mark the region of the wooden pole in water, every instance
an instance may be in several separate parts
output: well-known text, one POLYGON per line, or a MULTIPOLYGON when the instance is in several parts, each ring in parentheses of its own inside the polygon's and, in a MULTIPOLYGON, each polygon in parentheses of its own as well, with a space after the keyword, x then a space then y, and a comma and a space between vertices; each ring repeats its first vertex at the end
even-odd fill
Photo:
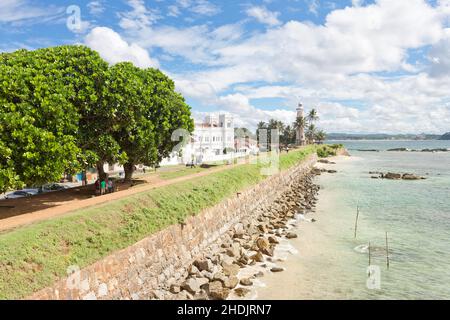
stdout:
POLYGON ((359 217, 359 206, 357 206, 357 213, 355 223, 354 237, 356 240, 357 234, 358 221, 359 217))
POLYGON ((386 257, 387 269, 389 269, 390 263, 389 256, 389 252, 388 237, 388 232, 386 232, 386 257))

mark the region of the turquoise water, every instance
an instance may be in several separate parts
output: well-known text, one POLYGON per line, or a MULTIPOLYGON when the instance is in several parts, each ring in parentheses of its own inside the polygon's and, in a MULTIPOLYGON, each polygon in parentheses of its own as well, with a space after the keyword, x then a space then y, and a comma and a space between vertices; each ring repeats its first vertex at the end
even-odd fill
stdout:
POLYGON ((353 157, 336 165, 338 173, 334 175, 322 175, 318 180, 326 200, 320 200, 317 215, 323 224, 318 224, 328 249, 318 248, 319 254, 308 262, 306 274, 312 270, 326 270, 328 277, 316 277, 316 283, 312 283, 311 290, 319 288, 320 295, 308 294, 311 298, 379 299, 450 299, 450 153, 394 152, 359 152, 355 149, 371 149, 384 150, 403 147, 414 149, 439 148, 450 148, 450 141, 341 141, 347 148, 353 157), (409 172, 427 177, 427 180, 415 181, 372 180, 369 171, 409 172), (381 285, 380 289, 368 289, 366 285, 368 260, 367 246, 370 241, 372 249, 371 265, 379 266, 380 270, 381 285), (385 236, 388 231, 389 242, 390 268, 386 266, 385 236), (356 212, 358 205, 360 209, 357 239, 353 235, 356 212), (333 201, 332 205, 322 201, 333 201), (329 273, 336 275, 330 278, 329 273))

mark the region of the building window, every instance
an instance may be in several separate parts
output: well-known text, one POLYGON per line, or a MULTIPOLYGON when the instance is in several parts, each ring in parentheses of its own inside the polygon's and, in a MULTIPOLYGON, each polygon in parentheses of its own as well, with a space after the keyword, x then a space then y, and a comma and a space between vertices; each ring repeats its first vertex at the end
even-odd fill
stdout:
POLYGON ((209 142, 209 137, 205 137, 205 141, 208 142, 209 142))

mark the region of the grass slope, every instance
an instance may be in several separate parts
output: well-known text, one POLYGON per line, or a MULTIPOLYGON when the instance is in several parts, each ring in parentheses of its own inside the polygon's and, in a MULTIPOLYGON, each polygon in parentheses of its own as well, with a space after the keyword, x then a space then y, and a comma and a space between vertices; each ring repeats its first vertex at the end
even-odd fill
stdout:
MULTIPOLYGON (((214 205, 237 192, 257 183, 265 178, 260 173, 261 165, 246 164, 202 177, 138 194, 102 205, 77 211, 69 215, 17 229, 0 235, 0 299, 12 299, 23 298, 51 284, 66 273, 67 266, 74 265, 84 267, 119 249, 125 248, 150 235, 170 225, 182 222, 190 215, 195 215, 203 209, 214 205)), ((294 151, 280 156, 280 168, 284 170, 294 165, 316 151, 316 147, 309 146, 301 150, 294 151)))

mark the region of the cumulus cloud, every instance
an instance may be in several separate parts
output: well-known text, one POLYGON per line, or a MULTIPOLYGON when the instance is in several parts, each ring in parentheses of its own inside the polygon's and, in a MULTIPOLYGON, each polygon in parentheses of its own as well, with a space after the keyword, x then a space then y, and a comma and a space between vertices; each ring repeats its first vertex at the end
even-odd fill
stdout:
POLYGON ((85 38, 85 44, 94 50, 95 50, 107 61, 112 64, 125 61, 131 62, 137 66, 142 68, 153 67, 158 67, 158 62, 150 57, 147 50, 134 43, 129 44, 117 33, 111 29, 106 27, 96 27, 90 31, 90 32, 85 38))
POLYGON ((275 12, 269 11, 266 7, 262 6, 252 6, 246 10, 246 14, 250 17, 254 18, 261 23, 266 24, 270 26, 275 26, 280 24, 281 22, 278 20, 279 12, 275 12))
MULTIPOLYGON (((124 15, 121 24, 129 41, 145 49, 159 48, 167 57, 180 57, 186 62, 199 67, 186 72, 179 70, 171 74, 181 92, 197 102, 197 111, 203 107, 220 109, 234 114, 243 126, 254 127, 260 120, 267 120, 271 117, 291 123, 295 117, 295 106, 300 99, 308 108, 316 107, 321 115, 319 125, 329 131, 437 132, 448 131, 450 120, 449 88, 450 82, 447 76, 450 70, 449 53, 448 19, 450 15, 450 0, 439 0, 434 6, 423 0, 378 0, 374 2, 362 1, 353 1, 351 6, 331 11, 324 19, 323 24, 292 20, 286 23, 280 22, 278 13, 269 11, 265 6, 256 6, 247 8, 246 14, 273 28, 248 34, 243 30, 246 22, 215 27, 208 25, 195 25, 188 28, 154 24, 149 9, 133 10, 133 15, 124 15), (429 47, 429 66, 417 65, 410 59, 411 51, 429 47), (272 110, 262 110, 252 103, 253 99, 279 98, 284 103, 270 106, 272 110)), ((178 0, 171 9, 174 17, 181 14, 182 10, 191 10, 195 0, 178 0)))

